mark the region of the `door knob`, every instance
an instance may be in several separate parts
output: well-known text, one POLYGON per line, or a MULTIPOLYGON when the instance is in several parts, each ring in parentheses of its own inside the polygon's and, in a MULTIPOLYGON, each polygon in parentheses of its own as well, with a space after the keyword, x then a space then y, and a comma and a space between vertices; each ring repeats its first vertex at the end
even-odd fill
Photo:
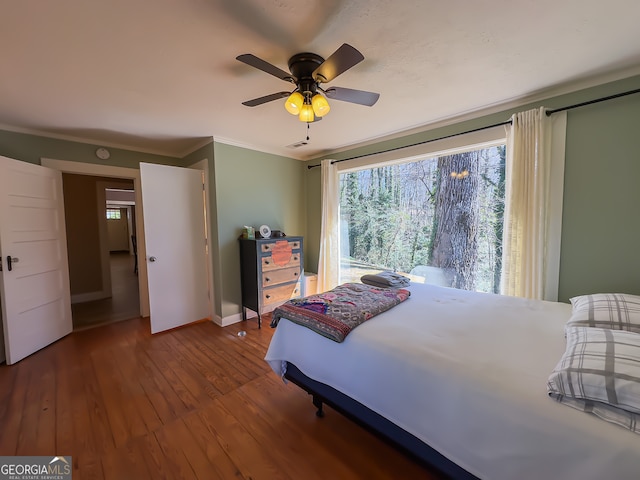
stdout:
POLYGON ((8 256, 6 257, 7 261, 8 271, 12 271, 12 264, 14 263, 18 263, 20 258, 8 256))
POLYGON ((150 262, 154 262, 156 261, 156 257, 154 256, 150 256, 149 259, 150 262))

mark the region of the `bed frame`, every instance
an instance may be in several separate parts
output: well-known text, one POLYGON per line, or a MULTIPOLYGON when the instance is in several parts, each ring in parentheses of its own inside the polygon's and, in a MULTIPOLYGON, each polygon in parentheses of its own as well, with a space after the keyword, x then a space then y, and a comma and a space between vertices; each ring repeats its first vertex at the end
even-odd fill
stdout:
POLYGON ((313 405, 317 408, 316 416, 324 417, 323 404, 326 404, 369 431, 384 439, 426 465, 437 470, 450 478, 458 480, 477 480, 479 479, 448 459, 416 437, 407 432, 385 418, 344 394, 329 386, 314 380, 303 374, 294 364, 287 362, 285 378, 297 385, 312 396, 313 405))

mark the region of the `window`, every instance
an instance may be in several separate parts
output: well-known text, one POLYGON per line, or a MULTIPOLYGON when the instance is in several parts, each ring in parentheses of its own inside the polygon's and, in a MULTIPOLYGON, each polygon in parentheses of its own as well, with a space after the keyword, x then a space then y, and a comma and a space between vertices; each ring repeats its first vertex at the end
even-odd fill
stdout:
POLYGON ((120 220, 121 218, 121 211, 120 209, 116 209, 108 208, 106 211, 106 217, 107 219, 116 220, 120 220))
POLYGON ((357 281, 363 274, 387 268, 409 276, 415 281, 471 290, 499 293, 500 289, 501 259, 505 178, 505 145, 499 141, 493 144, 446 152, 437 156, 427 156, 402 163, 398 162, 340 173, 340 282, 357 281))

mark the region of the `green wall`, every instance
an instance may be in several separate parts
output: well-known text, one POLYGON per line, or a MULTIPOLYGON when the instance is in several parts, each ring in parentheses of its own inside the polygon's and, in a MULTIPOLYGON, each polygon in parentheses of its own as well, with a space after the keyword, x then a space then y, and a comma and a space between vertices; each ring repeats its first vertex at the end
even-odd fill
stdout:
POLYGON ((98 159, 95 154, 96 149, 102 145, 97 145, 50 138, 33 135, 0 130, 0 155, 11 158, 35 164, 40 164, 40 157, 62 160, 131 168, 137 168, 140 162, 180 166, 180 160, 174 157, 142 153, 129 150, 107 147, 111 154, 110 158, 105 161, 98 159))
MULTIPOLYGON (((306 162, 215 142, 211 142, 183 158, 148 154, 110 147, 111 158, 104 162, 95 158, 95 145, 0 130, 0 155, 32 163, 40 163, 40 157, 134 168, 141 162, 186 166, 206 158, 209 166, 211 259, 214 279, 214 312, 222 318, 240 313, 240 291, 238 238, 243 225, 268 225, 289 235, 303 235, 305 240, 305 270, 317 271, 320 230, 320 168, 306 169, 306 165, 319 164, 319 159, 306 162)), ((560 282, 560 299, 564 301, 574 295, 598 291, 623 291, 640 294, 640 256, 635 249, 640 243, 640 216, 636 213, 640 202, 640 190, 635 185, 640 177, 640 137, 634 125, 640 118, 640 94, 569 110, 568 117, 560 282)), ((512 113, 543 105, 550 108, 557 108, 639 88, 640 76, 631 78, 420 133, 330 155, 338 159, 395 148, 508 120, 512 113)))
POLYGON ((306 211, 303 179, 306 168, 303 162, 288 158, 219 143, 214 143, 215 169, 215 190, 217 205, 217 223, 220 261, 222 317, 239 313, 241 300, 238 239, 244 225, 258 227, 263 224, 282 231, 289 236, 304 235, 306 230, 306 211))
POLYGON ((180 166, 189 166, 204 159, 208 161, 210 194, 209 205, 209 229, 214 287, 214 314, 222 318, 240 313, 241 298, 240 289, 238 237, 243 225, 259 226, 266 223, 273 229, 279 229, 290 235, 304 235, 306 230, 305 215, 304 173, 306 169, 303 162, 292 159, 219 143, 210 142, 183 158, 155 155, 108 147, 112 155, 108 161, 100 161, 95 155, 96 145, 5 131, 0 130, 0 155, 31 163, 40 164, 40 157, 132 168, 139 168, 139 163, 144 162, 180 166))
MULTIPOLYGON (((640 132, 637 127, 640 117, 640 93, 569 110, 567 120, 566 157, 559 299, 566 302, 572 296, 586 293, 623 291, 640 295, 640 254, 636 253, 640 241, 640 189, 637 185, 640 174, 640 132)), ((342 159, 404 146, 507 121, 513 113, 540 106, 560 108, 640 88, 640 75, 630 78, 485 116, 420 133, 334 154, 323 158, 342 159)), ((306 249, 308 269, 314 271, 318 260, 318 248, 309 248, 319 244, 321 203, 320 182, 320 167, 306 171, 307 211, 306 249)), ((317 165, 320 159, 314 159, 306 164, 317 165)))
POLYGON ((565 187, 560 279, 560 298, 567 299, 576 295, 601 291, 640 294, 640 195, 640 94, 629 96, 573 110, 568 113, 565 187))

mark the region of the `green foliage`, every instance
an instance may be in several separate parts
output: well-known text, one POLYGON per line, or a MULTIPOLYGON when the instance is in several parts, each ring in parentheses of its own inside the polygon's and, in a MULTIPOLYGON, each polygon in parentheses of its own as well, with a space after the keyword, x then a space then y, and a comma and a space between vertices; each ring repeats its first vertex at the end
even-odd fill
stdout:
MULTIPOLYGON (((472 158, 478 163, 469 169, 478 177, 474 181, 473 191, 462 190, 447 200, 456 204, 442 205, 436 210, 436 199, 443 180, 452 172, 438 172, 438 159, 434 158, 341 174, 340 203, 342 257, 363 264, 408 273, 417 265, 432 265, 433 249, 438 233, 438 223, 443 215, 442 211, 468 203, 469 195, 473 194, 473 215, 460 214, 458 218, 475 224, 463 226, 473 235, 473 283, 472 288, 481 291, 495 291, 499 289, 502 221, 504 206, 504 146, 475 151, 472 158), (456 195, 463 200, 455 200, 456 195)), ((468 259, 461 263, 469 265, 468 259)), ((455 155, 450 158, 456 160, 455 155)))

